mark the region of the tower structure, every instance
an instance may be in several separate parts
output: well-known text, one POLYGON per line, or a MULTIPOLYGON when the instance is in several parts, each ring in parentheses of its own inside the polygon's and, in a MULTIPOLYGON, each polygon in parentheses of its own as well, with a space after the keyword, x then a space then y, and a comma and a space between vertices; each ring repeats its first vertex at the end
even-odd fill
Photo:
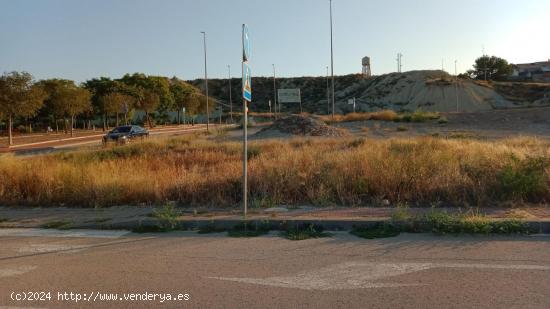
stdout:
POLYGON ((371 72, 371 68, 370 57, 365 57, 363 58, 362 59, 362 73, 364 78, 371 77, 372 73, 371 72))

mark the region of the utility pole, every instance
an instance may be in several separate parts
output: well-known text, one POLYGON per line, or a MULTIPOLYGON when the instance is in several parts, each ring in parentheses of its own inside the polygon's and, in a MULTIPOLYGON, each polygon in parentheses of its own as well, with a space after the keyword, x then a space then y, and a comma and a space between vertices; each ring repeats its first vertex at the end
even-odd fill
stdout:
POLYGON ((459 105, 458 88, 458 82, 457 65, 457 60, 455 60, 455 84, 456 102, 456 111, 458 114, 459 110, 459 105))
POLYGON ((205 77, 205 82, 206 98, 206 102, 207 122, 207 131, 209 131, 209 99, 208 84, 207 65, 207 56, 206 37, 206 32, 202 31, 203 36, 204 54, 205 77))
MULTIPOLYGON (((276 84, 276 75, 275 66, 276 65, 272 64, 273 70, 273 88, 274 94, 273 92, 274 104, 275 116, 277 116, 277 101, 276 84)), ((270 107, 270 112, 271 110, 271 105, 270 107)))
POLYGON ((331 40, 330 38, 331 44, 331 67, 332 87, 332 118, 334 118, 335 114, 335 88, 334 69, 334 65, 333 44, 333 31, 332 10, 332 0, 329 0, 330 10, 330 32, 331 40))
POLYGON ((326 81, 327 99, 327 115, 330 115, 330 98, 329 81, 329 68, 330 67, 326 66, 326 81))
POLYGON ((485 53, 484 44, 482 47, 482 52, 483 56, 482 54, 484 61, 484 80, 487 81, 487 59, 485 53))
POLYGON ((401 73, 402 71, 402 59, 403 55, 400 53, 397 54, 397 59, 398 73, 401 73))
POLYGON ((231 67, 232 66, 228 65, 228 73, 229 89, 229 93, 230 111, 230 118, 232 124, 233 122, 232 101, 232 97, 231 80, 231 67))

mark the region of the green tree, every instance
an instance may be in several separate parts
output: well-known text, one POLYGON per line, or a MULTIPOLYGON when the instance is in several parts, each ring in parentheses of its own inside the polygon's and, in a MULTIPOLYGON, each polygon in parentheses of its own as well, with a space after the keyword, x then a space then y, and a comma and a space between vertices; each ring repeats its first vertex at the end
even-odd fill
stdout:
MULTIPOLYGON (((73 81, 61 79, 50 79, 46 80, 42 80, 38 83, 44 90, 46 92, 47 96, 44 102, 43 112, 49 115, 55 124, 56 130, 57 133, 59 130, 59 126, 58 124, 60 119, 65 119, 66 114, 66 110, 64 105, 66 100, 63 96, 64 96, 68 93, 64 90, 71 87, 76 87, 73 81)), ((66 121, 64 122, 65 132, 67 132, 66 121)))
POLYGON ((483 56, 475 60, 474 69, 468 71, 469 75, 473 78, 480 80, 486 79, 489 80, 504 80, 512 73, 513 69, 512 65, 510 64, 504 59, 494 56, 483 56))
POLYGON ((124 88, 123 84, 105 77, 100 78, 96 78, 89 80, 84 83, 84 87, 91 92, 91 99, 93 110, 95 114, 102 117, 103 121, 103 131, 107 130, 107 116, 110 110, 105 110, 111 105, 105 104, 104 97, 110 93, 117 92, 124 88))
POLYGON ((90 101, 91 95, 87 89, 76 86, 72 85, 74 86, 62 89, 61 94, 61 100, 63 108, 65 115, 70 116, 70 136, 73 137, 74 121, 76 116, 88 111, 92 109, 90 101))
POLYGON ((6 73, 0 77, 0 110, 8 119, 8 124, 9 146, 13 145, 13 122, 15 117, 32 117, 42 107, 46 94, 42 87, 34 83, 33 82, 33 76, 25 72, 13 72, 9 73, 6 73))
POLYGON ((119 117, 120 113, 123 113, 125 118, 125 124, 128 124, 127 117, 128 111, 133 107, 135 102, 135 98, 129 95, 119 92, 111 92, 101 97, 102 107, 106 114, 115 114, 116 120, 116 126, 119 126, 119 117))
POLYGON ((131 75, 127 74, 120 79, 118 81, 136 90, 137 94, 136 97, 139 101, 146 91, 151 92, 156 94, 159 101, 154 110, 150 110, 146 112, 150 118, 153 113, 158 111, 161 116, 166 116, 167 112, 175 109, 174 104, 174 99, 170 90, 170 81, 168 78, 159 76, 150 76, 140 73, 135 73, 131 75))
POLYGON ((153 126, 150 115, 152 113, 157 109, 160 104, 160 98, 158 94, 151 90, 143 89, 136 103, 136 107, 144 111, 145 113, 146 121, 151 129, 153 126))
POLYGON ((182 124, 181 123, 180 113, 184 107, 187 113, 191 115, 196 114, 198 107, 199 102, 196 98, 195 93, 196 89, 192 86, 185 82, 178 79, 174 77, 171 79, 170 90, 174 99, 174 106, 177 111, 177 116, 178 124, 182 124))

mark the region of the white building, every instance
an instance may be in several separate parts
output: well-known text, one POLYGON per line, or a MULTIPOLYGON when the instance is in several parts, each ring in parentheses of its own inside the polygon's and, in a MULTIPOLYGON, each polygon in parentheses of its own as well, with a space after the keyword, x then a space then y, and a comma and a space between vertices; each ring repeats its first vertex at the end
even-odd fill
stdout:
POLYGON ((548 61, 522 64, 513 64, 513 71, 511 76, 513 79, 530 80, 542 82, 550 82, 550 58, 548 61))

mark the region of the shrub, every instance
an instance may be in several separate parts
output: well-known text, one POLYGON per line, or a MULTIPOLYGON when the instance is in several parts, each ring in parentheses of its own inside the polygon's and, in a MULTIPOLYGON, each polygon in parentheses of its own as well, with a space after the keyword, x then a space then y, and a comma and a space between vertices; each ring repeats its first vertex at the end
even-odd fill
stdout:
POLYGON ((178 218, 181 214, 182 213, 178 210, 176 208, 173 204, 166 204, 166 205, 159 209, 155 209, 153 212, 153 217, 157 218, 157 219, 161 220, 161 224, 168 229, 175 229, 177 225, 177 222, 178 218))
POLYGON ((384 238, 395 237, 399 235, 401 231, 397 226, 391 223, 378 223, 369 227, 368 225, 362 226, 354 226, 350 233, 358 237, 369 239, 384 238))
POLYGON ((502 199, 523 200, 540 200, 540 197, 548 193, 548 187, 546 169, 549 165, 549 162, 547 158, 529 158, 522 160, 513 157, 511 163, 506 165, 498 175, 498 179, 502 199))
POLYGON ((271 231, 271 225, 268 221, 264 221, 258 222, 257 221, 251 222, 247 221, 243 221, 232 229, 228 231, 228 236, 233 237, 256 237, 267 234, 271 231))
POLYGON ((312 238, 320 238, 333 236, 329 233, 324 232, 324 228, 320 225, 308 224, 300 224, 302 225, 297 225, 287 229, 281 233, 281 236, 290 240, 304 240, 312 238))

